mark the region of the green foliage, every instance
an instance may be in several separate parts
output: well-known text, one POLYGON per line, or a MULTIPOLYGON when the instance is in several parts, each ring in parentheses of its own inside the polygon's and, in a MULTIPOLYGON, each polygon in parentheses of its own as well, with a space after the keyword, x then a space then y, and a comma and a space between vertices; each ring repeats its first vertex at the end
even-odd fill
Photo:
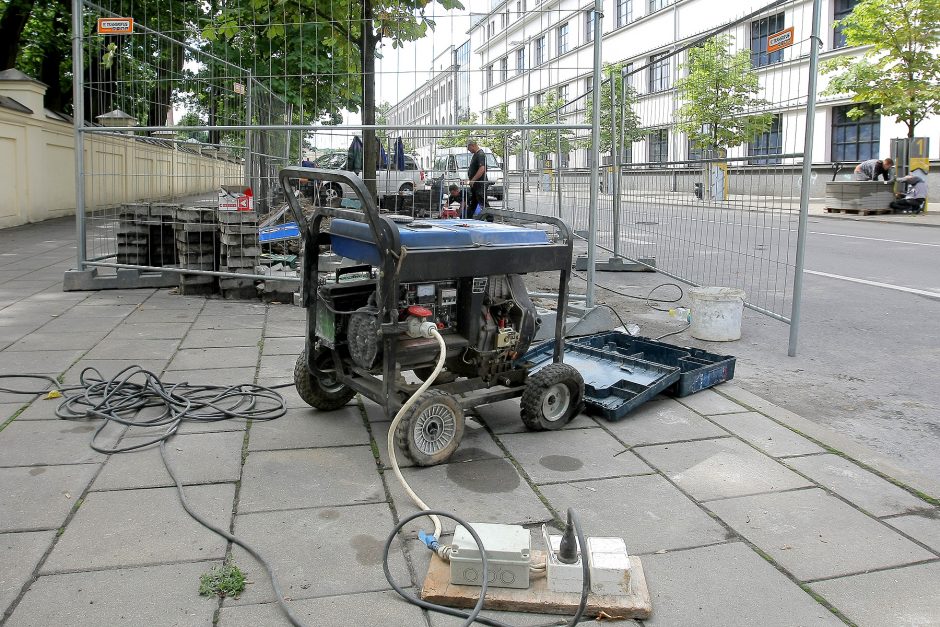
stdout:
MULTIPOLYGON (((529 150, 537 155, 548 155, 557 153, 560 132, 561 153, 569 153, 573 146, 573 132, 567 128, 560 131, 550 130, 539 130, 530 132, 529 141, 529 150)), ((557 90, 551 90, 545 94, 540 104, 532 107, 529 113, 529 120, 534 123, 552 124, 556 119, 556 110, 566 104, 561 98, 557 90)))
MULTIPOLYGON (((860 0, 851 13, 836 23, 845 35, 848 46, 870 46, 860 58, 854 55, 844 55, 824 62, 821 67, 822 73, 834 75, 823 95, 849 94, 855 103, 867 103, 877 114, 894 118, 908 127, 908 137, 913 137, 916 126, 928 116, 940 114, 940 58, 936 53, 940 40, 940 0, 860 0)), ((860 106, 849 110, 848 115, 854 118, 863 117, 870 109, 860 106)))
MULTIPOLYGON (((505 162, 509 154, 513 154, 518 148, 521 142, 521 134, 519 131, 507 130, 490 130, 483 133, 483 141, 492 149, 495 154, 501 155, 501 159, 505 162)), ((510 124, 514 122, 510 117, 507 104, 504 103, 490 114, 487 123, 494 124, 510 124)))
POLYGON ((23 30, 16 59, 16 68, 25 73, 49 85, 45 98, 45 105, 52 110, 70 112, 72 96, 71 77, 71 41, 69 35, 71 27, 70 6, 63 0, 55 0, 47 2, 34 2, 29 18, 23 30))
MULTIPOLYGON (((194 111, 191 111, 184 114, 177 123, 177 126, 205 126, 206 122, 200 114, 194 111)), ((208 131, 179 131, 177 136, 181 139, 187 139, 192 138, 204 143, 208 143, 208 131)))
POLYGON ((213 596, 237 598, 244 591, 246 584, 245 576, 239 568, 228 561, 220 567, 215 567, 200 577, 199 594, 203 596, 213 596))
MULTIPOLYGON (((468 140, 477 135, 470 129, 461 129, 456 131, 452 130, 445 131, 441 136, 437 144, 439 148, 461 147, 465 147, 468 140)), ((472 112, 467 116, 462 118, 458 121, 458 125, 464 126, 477 124, 478 120, 477 114, 472 112)), ((482 142, 484 140, 477 139, 482 142)))
MULTIPOLYGON (((634 109, 637 99, 636 91, 629 83, 629 78, 625 83, 622 71, 626 64, 622 62, 614 64, 605 63, 601 74, 611 79, 602 81, 600 109, 600 144, 599 149, 602 153, 611 151, 612 128, 611 107, 611 94, 613 89, 617 109, 616 117, 618 124, 618 134, 622 123, 624 140, 628 142, 639 141, 644 137, 645 131, 639 130, 640 120, 634 109)), ((591 123, 593 119, 593 91, 586 99, 586 123, 591 123)), ((576 144, 580 147, 590 149, 591 145, 590 135, 576 144)), ((620 135, 616 137, 619 144, 620 135)))
POLYGON ((685 103, 679 108, 677 128, 687 135, 695 147, 707 151, 719 151, 740 145, 769 130, 773 121, 772 113, 754 113, 755 109, 768 106, 769 102, 757 96, 759 89, 758 74, 751 68, 750 50, 742 50, 734 54, 728 52, 734 38, 728 34, 707 39, 701 46, 690 49, 688 62, 683 67, 688 74, 677 81, 676 86, 680 99, 685 103))

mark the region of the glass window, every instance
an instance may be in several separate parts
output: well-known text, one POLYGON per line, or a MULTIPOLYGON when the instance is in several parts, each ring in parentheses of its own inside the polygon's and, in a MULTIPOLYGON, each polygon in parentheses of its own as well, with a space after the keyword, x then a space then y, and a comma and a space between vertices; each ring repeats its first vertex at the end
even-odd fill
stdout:
POLYGON ((508 68, 508 57, 504 57, 500 63, 500 80, 504 82, 508 80, 509 75, 508 68))
POLYGON ((648 161, 651 163, 658 163, 668 161, 668 129, 658 129, 651 131, 648 137, 648 161))
POLYGON ((832 108, 832 128, 831 159, 835 162, 858 162, 878 157, 880 138, 880 117, 869 110, 865 116, 859 119, 848 118, 848 111, 860 105, 846 105, 832 108))
POLYGON ((593 81, 593 77, 589 76, 584 79, 584 88, 585 94, 590 94, 592 91, 593 81))
POLYGON ((565 54, 569 48, 568 36, 569 38, 569 23, 566 22, 557 28, 557 53, 559 56, 565 54))
POLYGON ((688 142, 688 160, 700 160, 704 158, 704 150, 700 148, 690 139, 688 142))
POLYGON ((569 90, 567 84, 558 87, 558 93, 561 105, 568 102, 569 90))
POLYGON ((486 69, 486 84, 487 88, 493 87, 494 82, 494 70, 493 65, 489 65, 486 69))
POLYGON ((781 119, 780 115, 774 115, 771 126, 767 131, 756 137, 748 144, 748 156, 764 156, 764 158, 756 159, 750 159, 750 163, 758 165, 775 164, 781 163, 781 159, 779 156, 782 152, 782 134, 781 119))
POLYGON ((665 90, 669 88, 669 58, 667 58, 668 53, 662 53, 657 55, 652 55, 649 60, 649 71, 648 92, 653 93, 665 90))
POLYGON ((662 9, 671 4, 671 0, 649 0, 649 12, 652 13, 662 9))
POLYGON ((524 102, 521 100, 515 102, 515 118, 517 123, 524 123, 524 102))
MULTIPOLYGON (((838 21, 850 14, 854 9, 859 0, 834 0, 833 11, 833 22, 838 21)), ((847 45, 846 37, 838 26, 833 26, 833 49, 838 49, 847 45)))
POLYGON ((616 27, 618 28, 623 26, 632 21, 633 13, 632 0, 616 0, 616 27))
POLYGON ((545 60, 546 36, 542 36, 537 38, 535 42, 534 57, 534 65, 537 66, 542 64, 545 60))
POLYGON ((523 72, 525 69, 525 48, 519 48, 516 52, 516 68, 519 73, 523 72))
POLYGON ((767 52, 767 44, 769 36, 785 29, 784 13, 779 13, 768 17, 751 22, 751 54, 752 66, 756 68, 778 63, 783 60, 783 49, 771 53, 767 52))
POLYGON ((585 43, 594 41, 594 32, 595 16, 593 10, 589 10, 584 13, 585 23, 584 22, 585 43))

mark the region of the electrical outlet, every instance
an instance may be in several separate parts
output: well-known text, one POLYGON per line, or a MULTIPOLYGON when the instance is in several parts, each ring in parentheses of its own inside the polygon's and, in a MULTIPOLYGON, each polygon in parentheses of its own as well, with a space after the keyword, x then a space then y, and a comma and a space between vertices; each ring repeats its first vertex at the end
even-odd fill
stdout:
MULTIPOLYGON (((625 595, 629 593, 630 575, 630 561, 623 538, 614 537, 590 537, 586 539, 588 550, 588 561, 591 577, 591 593, 602 595, 625 595)), ((583 570, 581 561, 583 553, 578 545, 578 560, 572 564, 566 564, 558 560, 557 555, 562 535, 549 535, 544 524, 541 531, 548 551, 546 562, 547 587, 554 592, 580 593, 582 589, 583 570)))

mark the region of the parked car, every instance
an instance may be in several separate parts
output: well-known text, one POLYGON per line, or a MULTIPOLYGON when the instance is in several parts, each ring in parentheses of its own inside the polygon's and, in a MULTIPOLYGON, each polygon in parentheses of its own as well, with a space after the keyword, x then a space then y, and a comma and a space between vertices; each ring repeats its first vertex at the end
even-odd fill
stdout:
MULTIPOLYGON (((382 203, 383 198, 403 194, 412 194, 417 189, 423 189, 425 184, 425 173, 412 156, 404 155, 405 169, 400 171, 395 169, 378 169, 376 175, 377 202, 382 203)), ((318 196, 321 203, 332 206, 338 206, 343 197, 354 197, 353 190, 346 185, 334 182, 321 182, 313 181, 302 189, 312 197, 318 196)), ((312 165, 317 168, 346 170, 348 165, 346 152, 336 152, 319 157, 312 165)))
MULTIPOLYGON (((466 181, 466 176, 472 154, 464 148, 449 148, 438 152, 430 178, 433 198, 443 198, 451 184, 461 184, 466 181), (440 189, 440 194, 436 193, 440 189)), ((487 196, 502 200, 504 193, 502 166, 490 148, 481 147, 486 156, 487 196)))

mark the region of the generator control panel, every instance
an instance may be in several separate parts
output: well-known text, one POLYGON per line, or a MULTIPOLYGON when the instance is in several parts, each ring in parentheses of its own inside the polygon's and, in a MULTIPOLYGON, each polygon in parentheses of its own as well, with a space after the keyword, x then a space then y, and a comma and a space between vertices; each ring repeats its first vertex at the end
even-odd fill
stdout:
POLYGON ((457 323, 456 314, 458 288, 455 280, 446 281, 413 283, 404 283, 400 285, 401 295, 398 307, 400 311, 406 311, 410 305, 420 305, 432 311, 431 321, 442 324, 444 328, 455 328, 457 323))

